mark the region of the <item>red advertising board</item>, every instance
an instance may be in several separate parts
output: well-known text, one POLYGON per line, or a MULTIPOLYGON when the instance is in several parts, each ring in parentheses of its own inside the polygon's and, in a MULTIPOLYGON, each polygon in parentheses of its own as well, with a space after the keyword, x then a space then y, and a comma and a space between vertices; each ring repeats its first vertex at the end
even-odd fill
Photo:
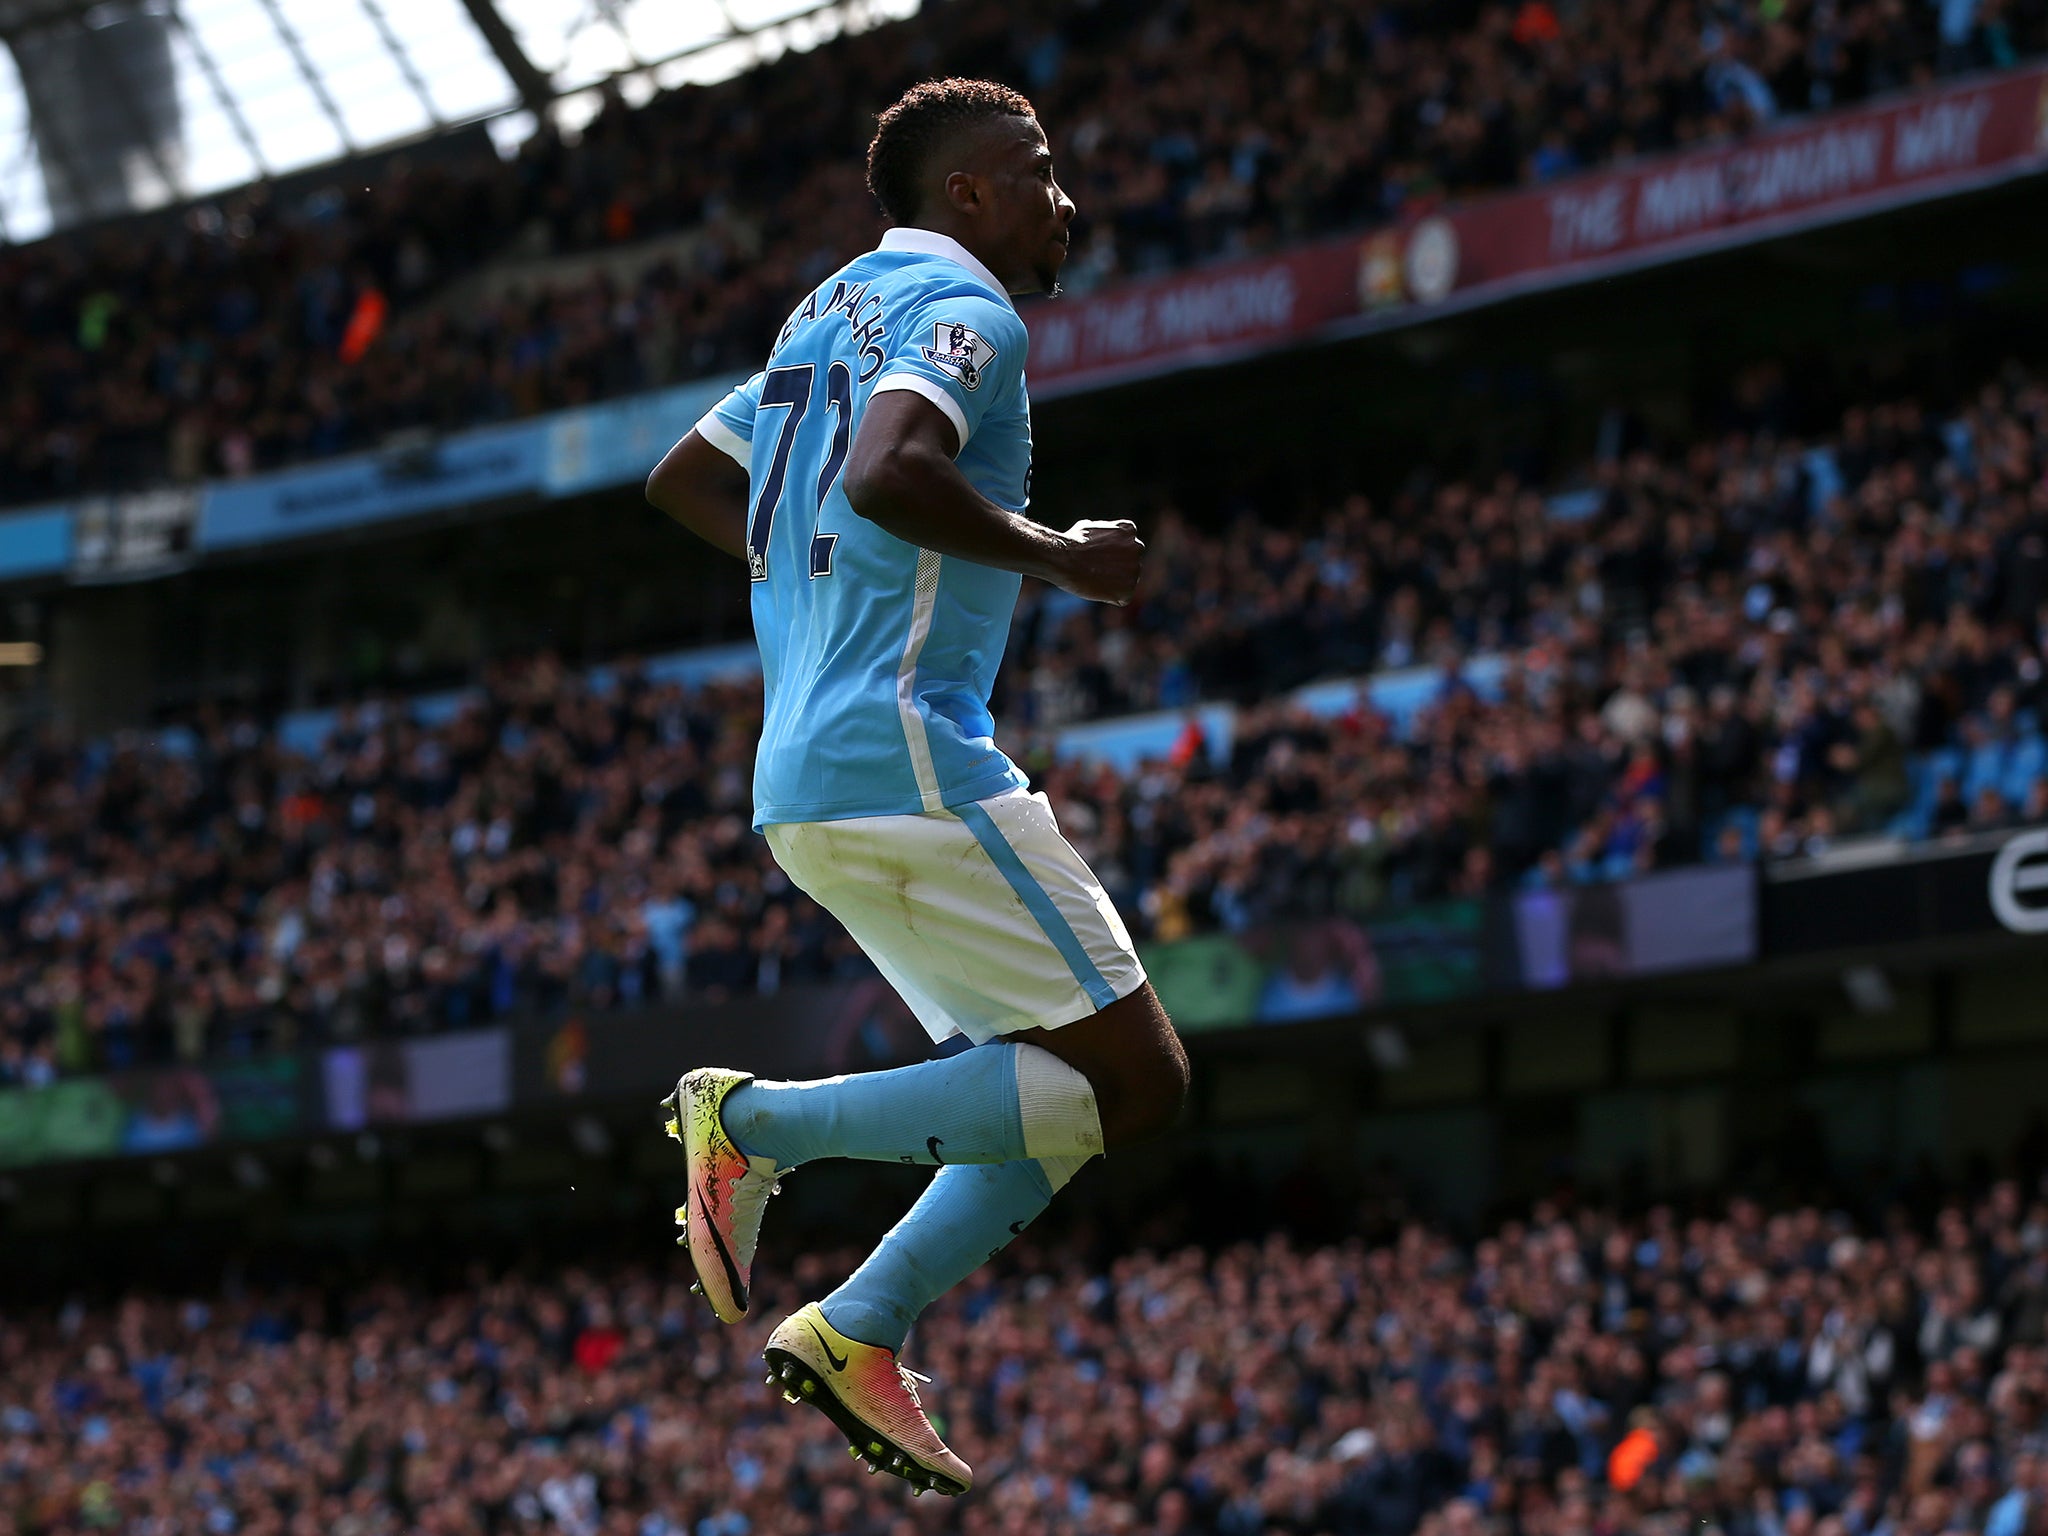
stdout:
POLYGON ((1955 83, 1858 109, 1789 124, 1746 139, 1444 209, 1396 228, 1116 288, 1031 309, 1029 375, 1034 394, 1045 397, 1180 367, 1216 362, 1311 338, 1415 322, 1446 300, 1469 304, 1865 214, 2048 168, 2048 68, 2028 69, 1955 83))
POLYGON ((1355 278, 1358 240, 1303 248, 1281 256, 1210 267, 1171 277, 1125 284, 1079 299, 1032 306, 1027 315, 1030 337, 1028 375, 1033 394, 1042 396, 1111 383, 1120 378, 1218 360, 1302 338, 1335 318, 1358 312, 1355 278))
POLYGON ((1732 145, 1715 147, 1474 204, 1445 214, 1457 241, 1455 292, 1627 257, 1667 256, 1847 217, 1966 188, 1992 173, 2017 174, 2048 161, 2048 71, 2034 69, 1940 88, 1880 105, 1801 122, 1732 145))

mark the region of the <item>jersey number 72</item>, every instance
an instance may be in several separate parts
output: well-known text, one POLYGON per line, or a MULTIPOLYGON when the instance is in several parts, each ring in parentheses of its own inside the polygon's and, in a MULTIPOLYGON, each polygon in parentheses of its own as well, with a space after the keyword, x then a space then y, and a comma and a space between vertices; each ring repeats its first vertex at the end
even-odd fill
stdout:
MULTIPOLYGON (((757 410, 780 409, 784 412, 772 459, 751 512, 748 534, 748 557, 751 580, 758 582, 767 580, 769 547, 774 521, 784 492, 791 452, 810 407, 817 364, 807 363, 768 369, 757 410)), ((833 549, 838 535, 816 531, 826 495, 842 469, 851 441, 852 374, 846 362, 834 360, 826 368, 825 403, 834 417, 831 445, 816 483, 812 534, 809 553, 809 577, 831 576, 833 549)))

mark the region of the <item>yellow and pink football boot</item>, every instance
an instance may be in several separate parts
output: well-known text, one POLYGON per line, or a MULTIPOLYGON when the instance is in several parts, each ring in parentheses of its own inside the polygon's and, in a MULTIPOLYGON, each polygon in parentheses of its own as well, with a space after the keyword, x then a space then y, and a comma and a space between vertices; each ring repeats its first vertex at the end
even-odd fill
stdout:
POLYGON ((701 1291, 722 1323, 736 1324, 746 1316, 750 1302, 750 1279, 766 1200, 779 1190, 779 1174, 773 1160, 746 1156, 727 1134, 720 1113, 722 1102, 734 1089, 751 1080, 751 1074, 728 1069, 700 1068, 685 1074, 662 1104, 668 1112, 666 1129, 685 1149, 688 1178, 686 1202, 676 1210, 676 1222, 685 1229, 678 1243, 689 1248, 701 1291))
POLYGON ((782 1387, 786 1401, 806 1403, 822 1411, 848 1439, 851 1453, 865 1461, 871 1473, 886 1472, 908 1481, 914 1493, 962 1494, 972 1486, 973 1472, 940 1438, 921 1405, 915 1383, 929 1380, 901 1367, 893 1350, 849 1338, 834 1329, 816 1303, 801 1308, 774 1329, 764 1349, 769 1385, 782 1387))

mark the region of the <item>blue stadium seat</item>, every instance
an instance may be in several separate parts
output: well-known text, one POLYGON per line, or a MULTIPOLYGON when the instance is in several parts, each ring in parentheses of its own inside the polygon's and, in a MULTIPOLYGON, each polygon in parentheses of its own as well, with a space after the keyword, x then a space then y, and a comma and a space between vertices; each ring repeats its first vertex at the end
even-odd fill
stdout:
POLYGON ((2020 738, 2008 755, 2000 786, 2003 797, 2014 807, 2023 804, 2034 780, 2040 777, 2048 766, 2048 744, 2038 734, 2020 738))
POLYGON ((1962 791, 1965 802, 1973 804, 1985 788, 1997 789, 2003 778, 2009 748, 2003 743, 1990 743, 1978 747, 1970 752, 1962 782, 1962 791))
POLYGON ((1961 779, 1964 767, 1963 753, 1957 748, 1940 748, 1910 757, 1908 764, 1909 795, 1907 807, 1889 824, 1887 830, 1896 836, 1916 840, 1926 836, 1931 822, 1931 815, 1939 786, 1944 779, 1961 779))
POLYGON ((1885 829, 1889 835, 1909 841, 1919 841, 1927 836, 1931 822, 1931 816, 1926 808, 1916 805, 1909 805, 1907 809, 1895 816, 1885 829))
POLYGON ((1913 765, 1917 772, 1914 782, 1913 804, 1917 808, 1931 810, 1940 783, 1945 779, 1960 779, 1964 769, 1964 757, 1960 748, 1942 747, 1928 752, 1916 760, 1913 765))

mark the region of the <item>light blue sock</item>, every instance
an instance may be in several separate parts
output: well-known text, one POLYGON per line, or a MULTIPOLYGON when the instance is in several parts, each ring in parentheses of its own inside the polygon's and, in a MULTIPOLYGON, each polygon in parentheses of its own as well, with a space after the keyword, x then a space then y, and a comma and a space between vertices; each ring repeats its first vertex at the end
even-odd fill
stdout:
POLYGON ((993 1257, 1045 1209, 1056 1189, 1068 1181, 1084 1159, 1046 1160, 1025 1159, 998 1164, 943 1166, 919 1200, 852 1275, 820 1305, 829 1323, 849 1337, 899 1351, 914 1320, 925 1307, 993 1257))
POLYGON ((1007 1163, 1034 1156, 1086 1156, 1101 1150, 1101 1131, 1092 1090, 1083 1075, 1039 1046, 996 1041, 949 1057, 902 1068, 807 1082, 749 1082, 729 1093, 720 1110, 727 1134, 750 1156, 771 1158, 785 1170, 828 1156, 929 1165, 1007 1163))

